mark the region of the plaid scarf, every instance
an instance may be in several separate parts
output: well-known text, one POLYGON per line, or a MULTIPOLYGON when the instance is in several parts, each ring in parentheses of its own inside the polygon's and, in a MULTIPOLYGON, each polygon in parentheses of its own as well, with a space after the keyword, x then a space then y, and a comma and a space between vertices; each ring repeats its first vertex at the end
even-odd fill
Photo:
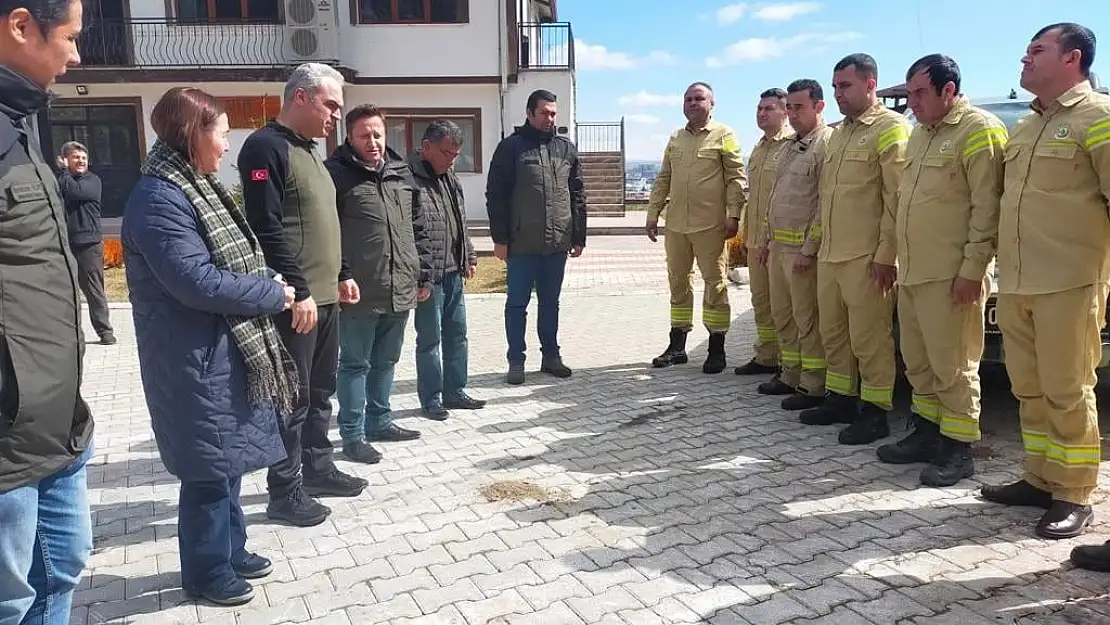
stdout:
MULTIPOLYGON (((267 277, 267 269, 261 249, 242 211, 221 181, 215 175, 201 175, 176 151, 159 139, 152 148, 142 168, 142 174, 162 178, 181 188, 198 213, 202 236, 206 241, 214 266, 233 273, 267 277)), ((267 315, 251 317, 224 315, 235 343, 243 357, 248 369, 248 392, 251 403, 257 407, 271 403, 281 415, 290 414, 297 400, 298 376, 295 364, 283 346, 271 316, 267 315)))

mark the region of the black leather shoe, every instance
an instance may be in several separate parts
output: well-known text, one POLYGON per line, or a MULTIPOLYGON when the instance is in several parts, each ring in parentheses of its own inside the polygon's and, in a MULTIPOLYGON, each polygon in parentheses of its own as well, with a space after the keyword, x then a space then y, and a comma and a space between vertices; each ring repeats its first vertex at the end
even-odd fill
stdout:
POLYGON ((845 445, 864 445, 889 436, 889 426, 887 418, 887 411, 869 402, 863 402, 859 414, 854 422, 846 428, 840 431, 838 435, 838 443, 845 445))
POLYGON ((940 450, 941 438, 939 426, 915 414, 913 417, 914 429, 909 435, 895 443, 881 446, 876 450, 877 456, 881 462, 891 464, 907 464, 933 461, 937 456, 940 450))
POLYGON ((360 495, 368 484, 367 480, 343 473, 334 467, 330 472, 321 475, 303 474, 304 489, 307 494, 316 497, 324 496, 343 497, 354 497, 360 495))
POLYGON ((932 487, 946 487, 954 485, 963 479, 972 477, 975 472, 975 467, 970 444, 958 441, 941 436, 939 451, 931 464, 923 469, 920 475, 921 484, 932 487))
POLYGON ((1064 539, 1073 538, 1081 534, 1093 519, 1093 509, 1088 505, 1082 505, 1058 500, 1054 500, 1051 506, 1038 523, 1035 531, 1038 536, 1048 539, 1064 539))
POLYGON ((773 396, 794 394, 795 389, 780 378, 776 376, 769 381, 759 384, 757 388, 757 392, 764 395, 773 395, 773 396))
POLYGON ((856 398, 835 393, 829 391, 820 405, 802 411, 799 416, 799 422, 808 425, 819 425, 848 424, 854 423, 859 412, 859 406, 856 398))
POLYGON ((383 429, 371 434, 367 434, 367 440, 377 442, 402 442, 417 439, 422 435, 419 431, 406 429, 392 423, 383 429))
POLYGON ((444 405, 440 404, 435 404, 422 409, 422 415, 426 418, 435 421, 444 421, 448 418, 450 413, 444 405))
POLYGON ((558 378, 568 378, 572 376, 572 370, 564 364, 559 356, 554 358, 544 358, 541 365, 540 371, 558 378))
POLYGON ((1070 557, 1072 562, 1076 567, 1087 570, 1101 572, 1110 572, 1110 541, 1100 545, 1088 545, 1075 547, 1072 551, 1070 557))
POLYGON ((766 365, 758 363, 754 359, 742 365, 737 367, 733 370, 736 375, 752 375, 775 374, 780 372, 780 368, 776 365, 766 365))
POLYGON ((781 403, 782 409, 790 411, 807 410, 816 408, 822 405, 825 400, 823 396, 810 395, 801 393, 795 393, 790 396, 783 399, 781 403))
POLYGON ((478 410, 484 408, 487 403, 485 400, 479 400, 471 397, 462 390, 458 394, 450 396, 445 396, 443 400, 443 407, 447 409, 472 410, 478 410))
POLYGON ((380 462, 382 458, 382 454, 371 445, 363 441, 355 443, 344 443, 342 450, 344 454, 349 460, 365 464, 376 464, 380 462))
POLYGON ((1009 506, 1026 506, 1047 509, 1051 508, 1053 504, 1052 496, 1050 492, 1042 490, 1024 480, 1020 480, 1011 484, 995 486, 984 486, 980 492, 982 498, 988 501, 1009 506))
POLYGON ((112 331, 108 331, 99 337, 99 343, 102 345, 114 345, 118 342, 112 331))

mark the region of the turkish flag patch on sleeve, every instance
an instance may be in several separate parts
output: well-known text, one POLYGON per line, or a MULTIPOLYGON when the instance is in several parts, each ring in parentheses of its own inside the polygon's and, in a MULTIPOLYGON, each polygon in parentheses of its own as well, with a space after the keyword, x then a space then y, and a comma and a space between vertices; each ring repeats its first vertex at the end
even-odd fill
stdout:
POLYGON ((267 181, 269 177, 267 169, 256 169, 251 171, 251 180, 254 182, 260 182, 267 181))

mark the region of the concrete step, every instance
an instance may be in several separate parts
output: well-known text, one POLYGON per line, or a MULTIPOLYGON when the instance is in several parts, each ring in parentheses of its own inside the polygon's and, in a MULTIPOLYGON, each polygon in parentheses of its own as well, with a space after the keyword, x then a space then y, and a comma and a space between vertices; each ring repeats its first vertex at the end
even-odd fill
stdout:
POLYGON ((586 193, 587 201, 590 202, 615 203, 623 203, 623 194, 619 191, 613 191, 601 192, 587 189, 586 193))
POLYGON ((587 201, 587 214, 593 216, 623 216, 625 213, 623 204, 619 203, 599 203, 587 201))
POLYGON ((619 165, 623 164, 623 158, 618 154, 614 155, 604 154, 580 154, 579 157, 583 166, 602 165, 619 165))

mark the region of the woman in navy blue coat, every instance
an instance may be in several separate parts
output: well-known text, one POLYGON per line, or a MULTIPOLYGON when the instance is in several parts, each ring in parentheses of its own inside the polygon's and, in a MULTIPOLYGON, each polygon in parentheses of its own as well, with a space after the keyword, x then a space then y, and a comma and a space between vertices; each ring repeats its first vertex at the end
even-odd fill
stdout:
POLYGON ((239 503, 241 475, 273 465, 286 457, 279 429, 278 411, 291 406, 296 394, 295 368, 281 346, 270 316, 289 308, 294 292, 269 270, 239 208, 215 175, 227 147, 228 119, 219 100, 196 88, 171 88, 152 111, 152 125, 159 138, 143 167, 144 175, 130 194, 122 222, 122 240, 144 390, 161 461, 181 482, 178 525, 182 586, 186 593, 224 605, 244 604, 254 596, 247 579, 265 576, 273 569, 270 561, 247 551, 244 517, 239 503))

